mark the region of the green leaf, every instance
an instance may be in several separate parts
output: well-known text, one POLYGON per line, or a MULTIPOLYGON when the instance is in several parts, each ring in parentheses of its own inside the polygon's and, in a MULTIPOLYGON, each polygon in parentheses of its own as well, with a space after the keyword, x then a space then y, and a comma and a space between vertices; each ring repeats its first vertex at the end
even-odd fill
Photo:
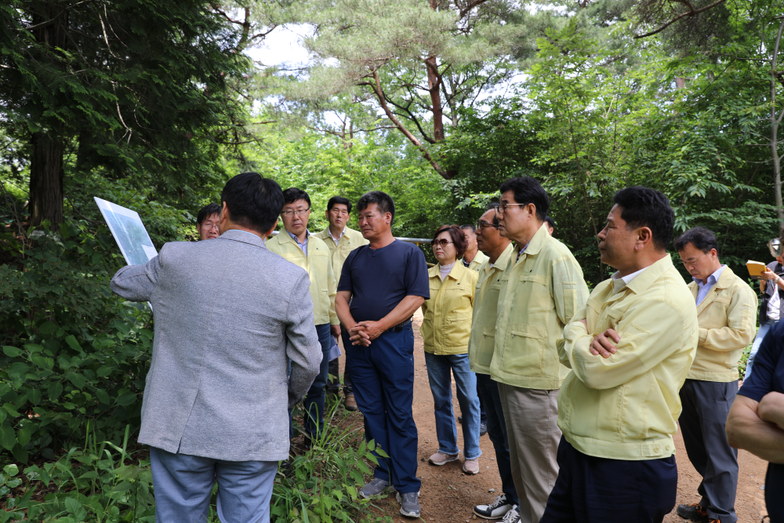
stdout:
POLYGON ((8 464, 10 465, 6 465, 3 469, 4 473, 11 477, 15 476, 19 473, 18 466, 15 464, 8 464))
POLYGON ((73 349, 79 352, 83 352, 83 350, 73 335, 70 335, 65 338, 66 343, 73 349))
POLYGON ((40 390, 38 389, 29 389, 27 393, 28 398, 30 402, 34 405, 38 405, 40 403, 42 395, 40 390))
POLYGON ((16 435, 17 441, 21 446, 25 446, 30 441, 31 437, 30 431, 25 428, 21 428, 23 429, 18 430, 16 435))
POLYGON ((97 375, 100 379, 101 378, 108 376, 112 373, 114 369, 108 366, 101 366, 97 371, 97 375))
POLYGON ((123 406, 131 405, 137 401, 137 394, 133 393, 127 393, 118 397, 116 401, 118 405, 123 406))
POLYGON ((84 388, 86 384, 86 380, 82 374, 72 372, 67 374, 66 373, 66 378, 78 389, 80 390, 84 388))
POLYGON ((49 336, 55 333, 58 329, 57 325, 52 322, 47 320, 38 326, 38 331, 41 336, 49 336))
POLYGON ((4 422, 0 427, 0 445, 7 450, 10 451, 13 449, 16 444, 16 440, 15 433, 13 429, 9 424, 4 422))
POLYGON ((3 351, 6 355, 6 356, 14 358, 19 356, 23 354, 22 350, 15 347, 9 346, 3 346, 3 351))
POLYGON ((19 378, 23 377, 30 368, 27 364, 20 362, 16 362, 9 367, 7 371, 9 375, 14 378, 19 378))
POLYGON ((27 463, 29 456, 28 452, 20 445, 16 445, 11 452, 16 460, 23 463, 27 463))
POLYGON ((95 389, 94 393, 99 401, 103 404, 107 405, 111 405, 111 400, 107 392, 102 389, 95 389))
POLYGON ((47 391, 48 397, 50 401, 54 402, 58 400, 62 393, 63 387, 62 383, 58 382, 53 382, 49 387, 47 391))
POLYGON ((4 403, 2 407, 7 413, 13 417, 20 417, 21 415, 11 403, 4 403))

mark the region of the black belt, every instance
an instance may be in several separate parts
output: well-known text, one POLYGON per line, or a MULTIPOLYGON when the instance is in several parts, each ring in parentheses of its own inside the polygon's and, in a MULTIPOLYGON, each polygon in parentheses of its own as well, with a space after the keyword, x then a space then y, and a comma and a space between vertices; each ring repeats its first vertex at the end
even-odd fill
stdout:
POLYGON ((411 318, 410 318, 388 329, 390 331, 399 332, 410 326, 411 326, 411 318))

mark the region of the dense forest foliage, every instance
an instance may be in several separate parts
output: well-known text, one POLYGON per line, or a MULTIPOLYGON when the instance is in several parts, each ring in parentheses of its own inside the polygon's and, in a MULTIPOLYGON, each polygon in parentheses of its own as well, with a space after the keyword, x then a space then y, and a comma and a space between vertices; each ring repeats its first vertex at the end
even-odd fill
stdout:
MULTIPOLYGON (((676 233, 701 224, 718 233, 722 260, 743 276, 745 259, 770 260, 766 242, 778 234, 782 221, 778 127, 784 114, 781 45, 783 0, 542 0, 523 2, 507 0, 257 0, 155 2, 148 0, 11 0, 0 7, 0 357, 0 453, 6 461, 56 460, 65 449, 102 441, 118 444, 135 433, 152 338, 150 313, 125 303, 109 292, 108 279, 124 262, 93 200, 94 195, 138 211, 155 243, 193 239, 195 215, 203 204, 218 201, 222 185, 236 173, 252 170, 310 193, 313 204, 311 231, 325 227, 325 202, 335 194, 355 200, 369 189, 391 193, 399 209, 392 231, 399 236, 428 237, 442 223, 474 223, 508 177, 530 175, 540 180, 550 196, 556 236, 573 250, 591 287, 611 274, 599 261, 596 239, 617 189, 638 184, 664 191, 676 210, 676 233), (267 65, 257 52, 270 34, 295 26, 311 59, 306 66, 267 65)), ((0 493, 12 492, 14 474, 0 474, 0 493)))

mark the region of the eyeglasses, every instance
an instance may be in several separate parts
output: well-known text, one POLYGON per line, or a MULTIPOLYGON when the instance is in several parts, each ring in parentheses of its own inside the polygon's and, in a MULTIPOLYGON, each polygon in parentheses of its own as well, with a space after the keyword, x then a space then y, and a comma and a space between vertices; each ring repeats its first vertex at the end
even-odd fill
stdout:
POLYGON ((305 215, 309 210, 310 212, 310 208, 306 208, 308 209, 286 210, 281 212, 281 215, 283 215, 287 217, 305 215))
POLYGON ((204 222, 199 226, 203 229, 210 230, 219 228, 219 223, 204 222))
POLYGON ((432 241, 432 244, 435 248, 436 245, 441 245, 439 246, 444 247, 449 244, 451 244, 454 242, 444 239, 436 239, 432 241))
POLYGON ((503 213, 507 211, 509 207, 518 206, 522 207, 529 204, 525 203, 513 203, 501 202, 497 208, 496 209, 496 214, 503 213))
POLYGON ((501 226, 491 223, 489 223, 481 220, 476 223, 476 226, 477 230, 481 230, 489 228, 497 229, 501 226))

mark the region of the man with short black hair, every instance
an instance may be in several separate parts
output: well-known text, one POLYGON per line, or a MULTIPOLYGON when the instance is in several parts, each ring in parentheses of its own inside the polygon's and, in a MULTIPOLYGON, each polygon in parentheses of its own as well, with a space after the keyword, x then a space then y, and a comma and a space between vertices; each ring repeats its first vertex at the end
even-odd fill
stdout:
POLYGON ((306 433, 305 444, 308 448, 323 428, 325 403, 325 387, 328 375, 329 354, 332 342, 331 335, 340 335, 340 326, 334 307, 334 299, 337 285, 333 270, 330 252, 326 244, 307 230, 311 208, 309 195, 304 191, 293 187, 283 191, 284 203, 281 215, 284 227, 278 235, 268 240, 267 245, 270 251, 299 266, 307 271, 310 279, 310 296, 313 304, 316 329, 323 352, 320 372, 304 400, 304 426, 306 433))
POLYGON ((359 490, 359 494, 366 498, 383 496, 390 484, 394 486, 401 506, 400 513, 408 517, 420 518, 421 508, 418 499, 421 481, 417 478, 417 429, 413 418, 414 338, 411 317, 429 296, 429 279, 424 254, 417 246, 394 239, 391 230, 395 209, 391 196, 379 191, 372 191, 362 196, 357 204, 359 229, 370 244, 356 249, 349 254, 344 264, 336 298, 336 308, 343 327, 343 339, 357 404, 365 419, 365 437, 367 441, 374 440, 389 457, 379 457, 373 479, 359 490))
POLYGON ((558 450, 559 475, 540 523, 597 522, 660 523, 674 506, 677 489, 674 435, 681 408, 678 393, 693 362, 699 337, 694 298, 665 250, 672 236, 674 213, 663 193, 642 187, 629 187, 615 194, 606 225, 598 235, 601 261, 617 270, 612 277, 596 286, 585 305, 565 328, 558 349, 561 362, 572 369, 563 384, 558 403, 558 424, 563 434, 558 450))
POLYGON ((474 224, 466 224, 459 226, 464 233, 468 244, 467 250, 461 260, 464 266, 477 272, 479 268, 488 258, 479 248, 477 242, 476 228, 474 224))
POLYGON ((505 515, 504 523, 538 523, 558 473, 556 454, 561 434, 556 424, 559 388, 568 370, 559 363, 556 342, 561 336, 564 327, 584 304, 588 293, 581 268, 568 248, 549 234, 544 223, 549 207, 548 196, 538 181, 530 177, 509 179, 500 186, 500 202, 497 211, 501 235, 515 242, 515 248, 501 280, 498 302, 498 318, 495 331, 495 345, 490 370, 492 378, 497 384, 507 428, 512 471, 519 504, 505 515))
POLYGON ((214 203, 210 203, 201 209, 197 216, 197 224, 196 226, 200 241, 203 240, 218 238, 219 234, 219 227, 221 208, 220 206, 214 203))
MULTIPOLYGON (((328 222, 328 227, 313 236, 323 240, 331 252, 333 269, 336 279, 340 278, 342 267, 349 253, 359 246, 369 244, 359 231, 351 229, 347 225, 351 213, 352 205, 348 199, 340 196, 334 196, 328 201, 326 215, 328 222)), ((344 403, 347 410, 356 411, 357 407, 351 384, 349 372, 344 372, 344 403)), ((333 381, 338 382, 339 370, 338 357, 336 356, 329 361, 329 375, 336 377, 327 384, 327 389, 330 393, 337 393, 340 384, 335 383, 333 388, 333 381)), ((338 336, 335 336, 332 351, 338 353, 337 344, 338 336)))
POLYGON ((727 266, 720 263, 717 252, 718 244, 715 235, 705 227, 696 227, 683 233, 674 243, 682 262, 693 278, 689 286, 696 301, 699 326, 699 339, 696 356, 685 382, 679 393, 683 408, 679 421, 689 459, 703 479, 697 489, 702 498, 698 503, 678 505, 677 512, 681 517, 700 523, 707 522, 735 523, 737 519, 734 508, 738 476, 737 451, 730 447, 726 439, 725 425, 731 404, 738 391, 738 363, 744 349, 754 338, 757 300, 754 291, 727 266))
POLYGON ((223 190, 219 239, 203 242, 173 242, 165 244, 158 255, 146 264, 123 267, 112 277, 111 290, 128 300, 153 303, 155 332, 151 363, 145 382, 138 443, 149 445, 157 522, 207 521, 213 484, 217 481, 217 516, 226 523, 270 522, 269 508, 278 461, 288 459, 289 447, 287 407, 301 400, 319 370, 321 352, 314 327, 312 305, 309 299, 307 272, 269 252, 263 241, 274 229, 284 200, 278 183, 254 173, 244 173, 230 179, 223 190))

